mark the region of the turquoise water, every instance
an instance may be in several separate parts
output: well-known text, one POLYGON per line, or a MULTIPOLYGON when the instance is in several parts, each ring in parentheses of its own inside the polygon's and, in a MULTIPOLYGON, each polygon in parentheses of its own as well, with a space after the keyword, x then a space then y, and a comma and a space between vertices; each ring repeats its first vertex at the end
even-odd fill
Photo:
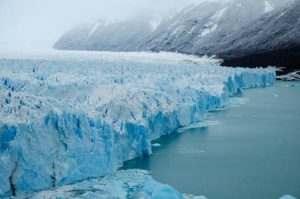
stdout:
POLYGON ((208 119, 215 125, 187 130, 182 133, 177 133, 157 139, 154 143, 159 143, 161 147, 154 147, 152 156, 133 160, 126 163, 123 168, 139 168, 152 171, 153 178, 163 183, 167 183, 181 192, 205 196, 209 199, 267 199, 278 198, 286 194, 292 195, 300 199, 300 83, 278 82, 276 87, 263 88, 246 90, 243 98, 235 98, 234 101, 246 102, 239 106, 234 106, 222 111, 210 113, 208 119))

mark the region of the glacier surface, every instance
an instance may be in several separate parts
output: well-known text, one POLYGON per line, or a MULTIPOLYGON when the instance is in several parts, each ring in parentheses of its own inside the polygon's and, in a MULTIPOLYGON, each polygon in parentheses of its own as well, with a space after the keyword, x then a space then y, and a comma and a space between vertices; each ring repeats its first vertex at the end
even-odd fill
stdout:
POLYGON ((270 68, 266 69, 259 68, 255 69, 229 68, 218 66, 219 61, 169 53, 94 53, 69 52, 63 53, 54 52, 32 56, 25 54, 18 56, 8 53, 1 53, 0 59, 0 197, 22 194, 56 187, 77 182, 88 179, 106 176, 113 174, 122 166, 123 162, 137 157, 152 154, 151 141, 163 135, 169 134, 180 128, 205 119, 208 111, 224 107, 229 101, 229 97, 237 94, 241 94, 244 88, 248 88, 268 86, 275 84, 276 78, 274 70, 270 68))

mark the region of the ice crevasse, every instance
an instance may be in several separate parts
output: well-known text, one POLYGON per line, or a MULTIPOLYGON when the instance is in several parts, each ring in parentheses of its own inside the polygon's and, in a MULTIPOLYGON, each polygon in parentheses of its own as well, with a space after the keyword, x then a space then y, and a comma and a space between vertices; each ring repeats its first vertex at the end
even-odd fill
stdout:
POLYGON ((169 134, 179 128, 204 119, 208 111, 225 106, 230 96, 240 93, 246 88, 269 86, 275 84, 276 78, 274 70, 270 68, 266 69, 259 68, 255 69, 227 68, 216 65, 212 66, 189 62, 172 63, 168 62, 129 60, 119 59, 115 60, 105 59, 72 60, 68 59, 0 59, 0 196, 8 196, 47 189, 80 181, 91 178, 106 176, 115 172, 122 166, 123 162, 139 156, 151 154, 151 141, 163 135, 169 134))

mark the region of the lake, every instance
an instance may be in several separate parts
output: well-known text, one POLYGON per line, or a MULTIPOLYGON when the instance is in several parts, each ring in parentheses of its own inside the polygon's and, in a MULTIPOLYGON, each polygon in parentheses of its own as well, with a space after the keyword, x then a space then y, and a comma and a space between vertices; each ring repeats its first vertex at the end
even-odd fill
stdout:
POLYGON ((208 122, 203 122, 213 125, 185 130, 184 132, 166 136, 154 141, 153 154, 147 157, 136 159, 125 163, 123 169, 138 168, 151 171, 154 179, 172 186, 181 192, 205 196, 209 199, 275 199, 287 194, 300 198, 300 83, 290 82, 277 82, 277 86, 245 90, 244 96, 231 99, 232 105, 221 111, 216 111, 208 114, 208 122))

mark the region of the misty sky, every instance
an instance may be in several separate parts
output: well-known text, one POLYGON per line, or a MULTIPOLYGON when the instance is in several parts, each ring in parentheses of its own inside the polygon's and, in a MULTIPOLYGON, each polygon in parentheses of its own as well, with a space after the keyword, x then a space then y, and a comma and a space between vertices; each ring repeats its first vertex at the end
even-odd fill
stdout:
POLYGON ((0 46, 12 45, 17 46, 31 46, 36 45, 51 46, 58 38, 61 35, 68 30, 82 23, 91 22, 104 17, 110 19, 122 19, 145 13, 153 15, 157 17, 166 15, 182 8, 188 4, 202 2, 206 0, 0 0, 0 46))

